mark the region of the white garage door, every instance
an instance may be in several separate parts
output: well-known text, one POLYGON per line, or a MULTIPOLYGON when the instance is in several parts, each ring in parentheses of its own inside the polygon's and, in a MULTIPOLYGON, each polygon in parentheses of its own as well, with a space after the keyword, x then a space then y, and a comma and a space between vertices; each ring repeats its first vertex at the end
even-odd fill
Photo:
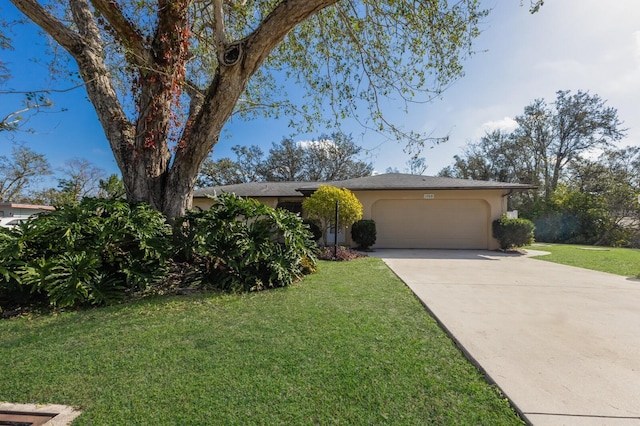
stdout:
POLYGON ((372 218, 376 222, 377 236, 375 247, 382 248, 434 248, 457 249, 487 249, 490 226, 488 206, 483 200, 378 200, 372 207, 372 218))

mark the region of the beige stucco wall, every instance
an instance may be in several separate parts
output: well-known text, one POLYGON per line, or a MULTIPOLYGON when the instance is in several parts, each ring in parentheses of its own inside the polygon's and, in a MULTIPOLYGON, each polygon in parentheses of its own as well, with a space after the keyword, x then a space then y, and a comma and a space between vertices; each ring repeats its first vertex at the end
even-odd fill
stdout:
MULTIPOLYGON (((507 198, 508 190, 386 190, 382 191, 353 191, 363 205, 363 219, 375 219, 372 214, 375 205, 383 200, 416 200, 424 203, 424 208, 428 210, 430 202, 444 200, 473 201, 476 205, 480 202, 485 205, 487 215, 484 221, 486 240, 486 249, 499 249, 499 243, 493 238, 491 225, 493 220, 498 218, 507 210, 507 198)), ((450 229, 460 226, 456 221, 458 215, 452 214, 440 218, 439 222, 450 229)), ((395 213, 395 218, 399 223, 407 221, 400 207, 395 213)), ((449 203, 453 206, 457 203, 449 203)))

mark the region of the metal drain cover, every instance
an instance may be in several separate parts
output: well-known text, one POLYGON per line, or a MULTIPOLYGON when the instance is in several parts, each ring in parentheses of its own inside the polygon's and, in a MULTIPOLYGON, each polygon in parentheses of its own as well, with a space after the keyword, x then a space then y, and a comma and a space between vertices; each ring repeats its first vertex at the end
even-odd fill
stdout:
POLYGON ((70 424, 81 412, 75 408, 62 405, 48 405, 22 404, 0 403, 0 426, 65 426, 70 424))
POLYGON ((54 418, 57 414, 10 411, 0 411, 0 426, 39 426, 43 425, 50 420, 54 418))

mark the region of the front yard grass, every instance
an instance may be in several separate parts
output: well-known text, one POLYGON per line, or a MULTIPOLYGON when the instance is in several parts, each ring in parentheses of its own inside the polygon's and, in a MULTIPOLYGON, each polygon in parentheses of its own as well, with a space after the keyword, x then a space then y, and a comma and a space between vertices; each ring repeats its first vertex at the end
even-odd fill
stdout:
POLYGON ((561 244, 547 244, 541 243, 531 246, 525 247, 525 249, 530 249, 550 252, 552 254, 536 257, 538 259, 573 266, 621 275, 628 277, 640 278, 640 249, 617 248, 573 245, 561 244))
POLYGON ((159 297, 107 308, 0 320, 0 401, 20 403, 56 403, 82 407, 83 413, 74 424, 83 425, 323 424, 391 424, 396 425, 461 424, 513 425, 522 423, 508 403, 464 357, 412 294, 379 259, 366 258, 348 262, 320 262, 318 273, 289 288, 242 295, 207 295, 159 297))

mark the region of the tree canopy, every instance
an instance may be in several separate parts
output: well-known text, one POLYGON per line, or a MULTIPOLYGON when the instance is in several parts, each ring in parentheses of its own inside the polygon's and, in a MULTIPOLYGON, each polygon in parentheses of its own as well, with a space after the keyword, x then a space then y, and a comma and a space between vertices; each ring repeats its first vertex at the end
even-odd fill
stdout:
POLYGON ((285 114, 301 126, 322 122, 336 128, 345 117, 353 117, 367 127, 421 143, 428 138, 386 121, 382 106, 382 98, 394 98, 402 102, 430 100, 462 74, 462 61, 471 51, 471 42, 479 35, 478 24, 486 13, 475 0, 447 1, 375 0, 283 0, 271 2, 214 0, 207 2, 186 0, 13 0, 10 1, 66 51, 78 67, 79 74, 101 123, 123 177, 128 200, 145 201, 171 218, 188 209, 199 168, 219 139, 221 130, 232 115, 249 118, 254 114, 285 114), (308 95, 296 103, 277 82, 283 79, 306 89, 308 95))
POLYGON ((330 226, 335 225, 335 212, 336 202, 338 202, 338 226, 342 228, 350 226, 355 222, 362 218, 363 210, 362 204, 352 192, 345 188, 339 188, 327 185, 321 185, 313 194, 304 200, 303 205, 303 209, 308 217, 319 221, 323 232, 323 238, 325 246, 327 245, 327 232, 330 226))
POLYGON ((273 143, 267 156, 257 145, 245 146, 236 145, 232 149, 236 156, 236 160, 226 157, 214 161, 210 157, 205 161, 198 177, 197 187, 205 187, 263 181, 330 181, 351 179, 370 175, 373 170, 373 165, 357 158, 362 149, 353 142, 350 136, 337 132, 330 135, 323 135, 314 140, 303 142, 295 142, 287 137, 279 143, 273 143))
POLYGON ((36 182, 44 176, 52 174, 52 170, 48 161, 44 155, 40 154, 21 144, 16 144, 12 149, 12 153, 10 157, 4 156, 0 156, 0 201, 11 202, 22 201, 26 191, 36 182))
POLYGON ((624 137, 626 131, 618 117, 616 109, 607 105, 599 96, 580 91, 573 94, 569 91, 558 91, 556 99, 550 106, 544 99, 536 99, 530 105, 526 106, 522 115, 516 117, 517 128, 511 133, 496 131, 487 134, 478 141, 467 145, 462 155, 454 157, 455 163, 441 171, 440 175, 469 179, 491 180, 532 184, 539 186, 544 196, 548 199, 566 174, 570 164, 581 159, 584 155, 599 149, 607 148, 624 137))

